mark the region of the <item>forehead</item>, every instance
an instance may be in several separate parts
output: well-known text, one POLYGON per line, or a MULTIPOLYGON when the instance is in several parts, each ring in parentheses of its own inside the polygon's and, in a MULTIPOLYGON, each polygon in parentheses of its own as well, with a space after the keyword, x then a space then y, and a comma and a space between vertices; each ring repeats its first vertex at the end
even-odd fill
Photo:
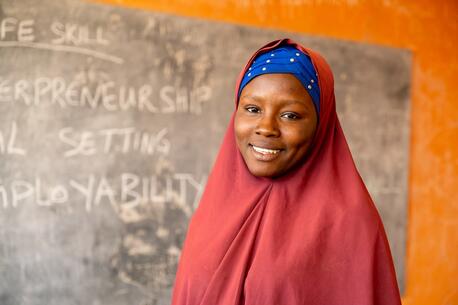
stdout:
POLYGON ((301 101, 307 104, 311 102, 310 96, 302 84, 294 75, 286 73, 273 73, 271 74, 264 74, 256 77, 245 86, 241 92, 240 97, 241 100, 248 99, 254 99, 261 100, 270 99, 273 97, 277 97, 281 99, 301 101))

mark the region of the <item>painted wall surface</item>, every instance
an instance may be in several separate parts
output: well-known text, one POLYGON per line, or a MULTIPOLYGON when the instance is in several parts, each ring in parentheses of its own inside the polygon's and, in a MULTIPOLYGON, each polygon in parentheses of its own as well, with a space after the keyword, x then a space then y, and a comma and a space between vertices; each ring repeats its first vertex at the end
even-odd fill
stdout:
POLYGON ((266 0, 192 0, 92 0, 101 2, 228 22, 304 33, 410 49, 414 54, 412 87, 411 144, 409 182, 409 206, 406 283, 406 292, 403 298, 403 305, 458 305, 458 191, 458 54, 458 0, 427 1, 387 0, 383 1, 367 0, 286 0, 282 1, 266 0))

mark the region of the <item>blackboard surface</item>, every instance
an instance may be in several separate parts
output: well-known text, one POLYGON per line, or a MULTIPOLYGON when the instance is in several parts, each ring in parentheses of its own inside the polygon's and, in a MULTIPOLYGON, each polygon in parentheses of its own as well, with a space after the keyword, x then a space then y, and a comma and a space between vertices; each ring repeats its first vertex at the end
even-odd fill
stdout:
POLYGON ((382 215, 395 259, 399 283, 403 287, 405 249, 409 120, 410 54, 402 50, 274 31, 210 22, 73 1, 63 1, 1 0, 0 5, 0 275, 0 305, 31 304, 36 305, 97 304, 168 304, 177 264, 188 221, 198 203, 233 107, 233 91, 237 75, 252 52, 268 41, 287 36, 317 50, 327 58, 335 74, 338 112, 357 165, 382 215))

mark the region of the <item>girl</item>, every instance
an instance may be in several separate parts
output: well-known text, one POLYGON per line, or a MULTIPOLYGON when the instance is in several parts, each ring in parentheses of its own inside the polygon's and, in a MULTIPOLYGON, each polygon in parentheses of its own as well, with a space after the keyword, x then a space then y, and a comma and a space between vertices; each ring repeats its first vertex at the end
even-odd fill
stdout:
POLYGON ((401 305, 400 297, 389 247, 381 219, 355 166, 336 113, 332 72, 323 58, 315 52, 287 39, 281 39, 267 44, 255 53, 241 73, 236 88, 236 107, 200 203, 191 220, 181 256, 174 287, 172 305, 401 305))

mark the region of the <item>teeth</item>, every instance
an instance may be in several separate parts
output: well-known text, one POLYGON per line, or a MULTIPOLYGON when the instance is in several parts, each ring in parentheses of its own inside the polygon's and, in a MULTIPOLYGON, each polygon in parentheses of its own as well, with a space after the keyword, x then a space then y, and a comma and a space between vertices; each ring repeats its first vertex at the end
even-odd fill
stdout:
POLYGON ((263 148, 257 147, 253 145, 252 144, 253 149, 257 152, 264 154, 276 154, 280 152, 280 150, 274 150, 263 148))

